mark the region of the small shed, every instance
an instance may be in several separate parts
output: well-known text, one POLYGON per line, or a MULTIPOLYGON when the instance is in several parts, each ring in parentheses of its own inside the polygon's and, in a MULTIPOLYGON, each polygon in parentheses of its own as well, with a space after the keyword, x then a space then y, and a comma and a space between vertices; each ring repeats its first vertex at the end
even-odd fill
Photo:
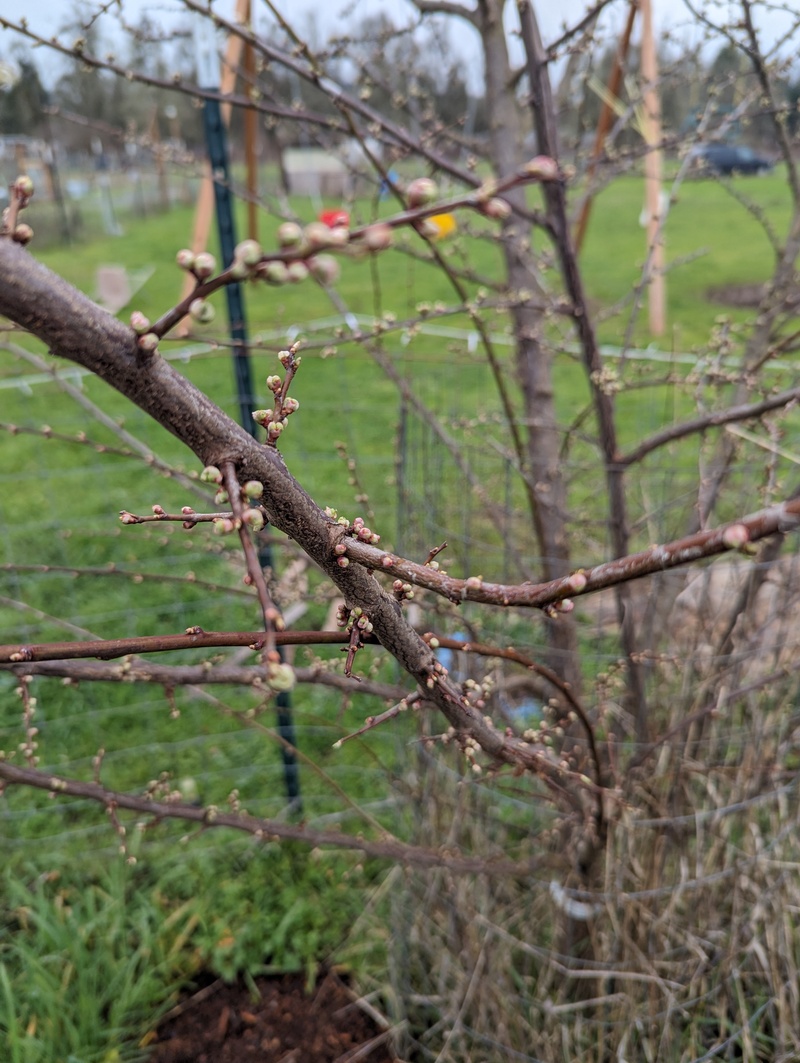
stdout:
POLYGON ((299 148, 284 151, 284 168, 289 184, 289 193, 295 195, 306 195, 315 197, 334 198, 346 196, 352 185, 352 176, 342 159, 323 149, 315 148, 299 148))

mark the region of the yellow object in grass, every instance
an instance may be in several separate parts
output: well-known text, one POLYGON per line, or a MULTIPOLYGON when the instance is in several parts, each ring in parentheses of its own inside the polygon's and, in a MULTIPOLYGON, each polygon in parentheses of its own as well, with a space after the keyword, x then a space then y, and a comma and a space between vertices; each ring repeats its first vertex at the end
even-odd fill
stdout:
POLYGON ((435 227, 437 231, 434 238, 438 240, 444 239, 454 234, 457 230, 457 223, 453 214, 449 213, 445 213, 431 216, 428 220, 435 227))

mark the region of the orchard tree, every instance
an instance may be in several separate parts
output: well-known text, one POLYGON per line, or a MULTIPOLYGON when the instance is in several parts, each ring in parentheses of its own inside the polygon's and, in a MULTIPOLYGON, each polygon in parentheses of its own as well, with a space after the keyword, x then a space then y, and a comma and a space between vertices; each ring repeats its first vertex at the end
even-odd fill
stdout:
MULTIPOLYGON (((794 290, 800 241, 800 188, 785 107, 773 93, 781 62, 761 42, 757 4, 744 0, 736 23, 713 26, 713 9, 695 14, 751 71, 730 115, 709 107, 697 126, 701 138, 740 118, 769 117, 786 181, 785 230, 777 232, 757 204, 744 203, 770 239, 775 264, 749 321, 717 320, 690 368, 642 369, 632 349, 653 269, 652 247, 621 306, 617 354, 605 360, 598 337, 604 315, 589 296, 573 236, 573 207, 625 162, 634 167, 661 143, 606 150, 589 179, 564 162, 575 155, 558 125, 551 71, 561 58, 607 47, 597 37, 604 1, 545 43, 532 2, 413 0, 408 14, 460 20, 472 28, 484 53, 487 136, 469 140, 418 97, 392 87, 392 117, 375 106, 369 63, 357 88, 335 80, 347 38, 317 54, 277 9, 269 33, 190 0, 184 8, 254 50, 257 70, 277 69, 257 91, 234 91, 229 102, 255 110, 270 127, 298 129, 331 152, 356 139, 369 163, 376 208, 364 221, 280 218, 274 242, 241 241, 231 262, 218 263, 206 250, 174 249, 192 291, 152 321, 139 312, 119 321, 39 263, 31 249, 37 202, 29 177, 16 179, 0 242, 0 312, 55 357, 82 367, 109 384, 186 446, 214 499, 198 511, 188 476, 186 506, 174 512, 130 502, 120 519, 132 536, 145 524, 172 523, 237 541, 262 622, 259 631, 203 630, 0 647, 0 666, 18 676, 23 725, 21 749, 0 759, 2 783, 92 799, 119 815, 233 828, 263 839, 299 839, 312 846, 347 848, 440 874, 437 898, 457 958, 439 1001, 444 1029, 496 1032, 501 997, 507 1041, 545 1058, 604 1058, 603 1036, 618 1054, 689 1051, 693 1058, 731 1038, 762 1037, 787 1053, 796 1042, 796 926, 773 913, 797 902, 793 886, 774 867, 795 866, 799 855, 783 821, 796 807, 793 727, 785 707, 797 677, 783 650, 792 640, 793 574, 781 550, 800 519, 800 503, 782 441, 800 392, 789 358, 798 346, 794 290), (41 766, 31 687, 35 677, 112 683, 123 678, 165 688, 235 682, 278 697, 299 681, 387 699, 358 732, 364 736, 409 711, 418 717, 423 748, 453 748, 462 777, 501 786, 525 779, 540 804, 518 861, 473 832, 470 810, 445 831, 433 813, 414 839, 377 822, 358 834, 188 804, 168 785, 126 793, 103 785, 101 763, 90 780, 41 766), (319 284, 341 314, 340 334, 327 337, 326 354, 347 338, 368 352, 427 428, 517 565, 517 579, 503 583, 493 572, 452 572, 439 540, 421 557, 403 556, 368 515, 347 518, 308 492, 281 453, 294 428, 303 375, 315 371, 302 343, 287 344, 262 384, 254 437, 162 355, 171 333, 188 316, 196 325, 212 318, 211 295, 231 285, 265 286, 276 295, 286 283, 319 284), (395 331, 412 340, 423 324, 456 312, 466 315, 485 357, 503 418, 502 455, 518 477, 525 515, 504 508, 494 483, 481 480, 460 438, 386 353, 395 331), (440 268, 453 301, 358 327, 337 287, 340 264, 351 258, 376 279, 382 258, 399 253, 440 268), (337 632, 287 626, 259 557, 257 539, 265 524, 299 550, 339 598, 337 632), (447 213, 497 245, 499 267, 488 278, 440 241, 437 220, 447 213), (504 711, 492 661, 523 672, 543 701, 543 718, 521 725, 504 711), (694 465, 692 498, 670 498, 664 520, 649 505, 645 466, 664 453, 664 473, 694 465), (610 666, 593 667, 594 601, 605 589, 614 594, 610 666), (153 663, 142 654, 249 646, 255 664, 207 658, 196 666, 153 663), (511 614, 517 634, 540 622, 539 653, 483 639, 498 611, 511 614), (289 665, 286 646, 343 646, 341 670, 289 665), (401 679, 388 687, 360 673, 365 656, 377 650, 395 662, 401 679), (666 575, 723 554, 736 560, 684 588, 666 575), (632 419, 648 388, 669 412, 644 432, 632 419), (296 104, 279 95, 288 78, 314 90, 296 104), (504 358, 495 339, 498 318, 510 328, 513 355, 504 358), (700 1033, 687 1016, 713 1008, 716 1024, 700 1033), (469 638, 453 637, 454 616, 469 606, 469 638), (564 410, 559 388, 581 397, 581 408, 564 410), (475 659, 468 679, 453 665, 454 655, 475 659), (538 1017, 513 1016, 521 996, 538 1017), (766 619, 763 592, 771 580, 773 611, 766 619), (408 608, 423 595, 423 620, 408 608)), ((2 26, 79 58, 84 68, 214 100, 209 88, 120 65, 75 43, 39 41, 27 27, 2 19, 2 26)), ((683 144, 658 232, 664 231, 692 161, 683 144)), ((420 974, 404 1001, 406 1016, 437 990, 420 974)), ((494 441, 477 417, 480 443, 494 441)))

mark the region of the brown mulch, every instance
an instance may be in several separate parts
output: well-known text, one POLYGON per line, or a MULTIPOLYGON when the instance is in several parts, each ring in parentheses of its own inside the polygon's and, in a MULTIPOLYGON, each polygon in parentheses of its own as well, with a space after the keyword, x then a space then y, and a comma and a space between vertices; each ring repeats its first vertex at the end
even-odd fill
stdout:
POLYGON ((388 1035, 362 1007, 353 993, 335 972, 320 975, 313 992, 307 994, 304 977, 298 974, 256 978, 258 1000, 244 983, 228 985, 216 980, 186 999, 173 1010, 159 1027, 151 1044, 149 1063, 361 1063, 395 1063, 388 1035))

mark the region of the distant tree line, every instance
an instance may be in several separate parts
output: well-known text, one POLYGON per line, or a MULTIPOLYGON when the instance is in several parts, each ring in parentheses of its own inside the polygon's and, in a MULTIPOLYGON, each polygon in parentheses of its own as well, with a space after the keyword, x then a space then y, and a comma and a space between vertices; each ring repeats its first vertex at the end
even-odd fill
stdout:
MULTIPOLYGON (((167 139, 177 131, 189 149, 202 146, 202 119, 190 97, 169 87, 175 78, 192 84, 197 76, 191 26, 164 34, 145 15, 125 41, 124 65, 164 82, 163 88, 117 77, 113 73, 84 66, 76 55, 65 57, 63 74, 47 89, 32 52, 19 46, 0 56, 16 70, 16 80, 0 92, 0 135, 42 135, 50 114, 60 115, 58 140, 70 150, 87 150, 99 130, 114 130, 123 135, 167 139)), ((463 58, 445 31, 422 34, 416 24, 399 25, 384 12, 354 21, 347 33, 326 42, 324 55, 340 64, 339 82, 366 99, 385 116, 441 139, 442 150, 464 151, 472 139, 487 137, 487 110, 479 81, 468 77, 463 58)), ((661 109, 665 134, 675 137, 692 132, 710 103, 722 122, 755 87, 754 74, 737 48, 725 44, 710 58, 697 51, 676 50, 667 42, 661 44, 659 60, 661 109)), ((564 135, 577 146, 595 130, 619 42, 597 36, 595 48, 571 60, 561 78, 559 119, 564 135)), ((279 105, 336 117, 336 107, 325 91, 277 66, 258 69, 259 93, 279 105)), ((794 64, 775 80, 777 103, 785 107, 787 127, 793 136, 800 132, 800 71, 794 64)), ((769 116, 757 115, 726 125, 725 136, 763 142, 773 136, 769 116)), ((615 104, 621 119, 632 103, 627 86, 633 86, 640 55, 635 44, 626 55, 622 85, 615 104)), ((88 54, 103 54, 105 45, 98 20, 87 29, 75 23, 88 54)), ((303 142, 303 124, 266 118, 266 131, 271 142, 276 144, 276 129, 288 125, 291 140, 303 142)), ((234 143, 242 143, 243 112, 233 110, 234 143)), ((629 123, 620 121, 619 146, 637 137, 629 123)), ((522 104, 526 89, 523 76, 517 85, 522 104)))

